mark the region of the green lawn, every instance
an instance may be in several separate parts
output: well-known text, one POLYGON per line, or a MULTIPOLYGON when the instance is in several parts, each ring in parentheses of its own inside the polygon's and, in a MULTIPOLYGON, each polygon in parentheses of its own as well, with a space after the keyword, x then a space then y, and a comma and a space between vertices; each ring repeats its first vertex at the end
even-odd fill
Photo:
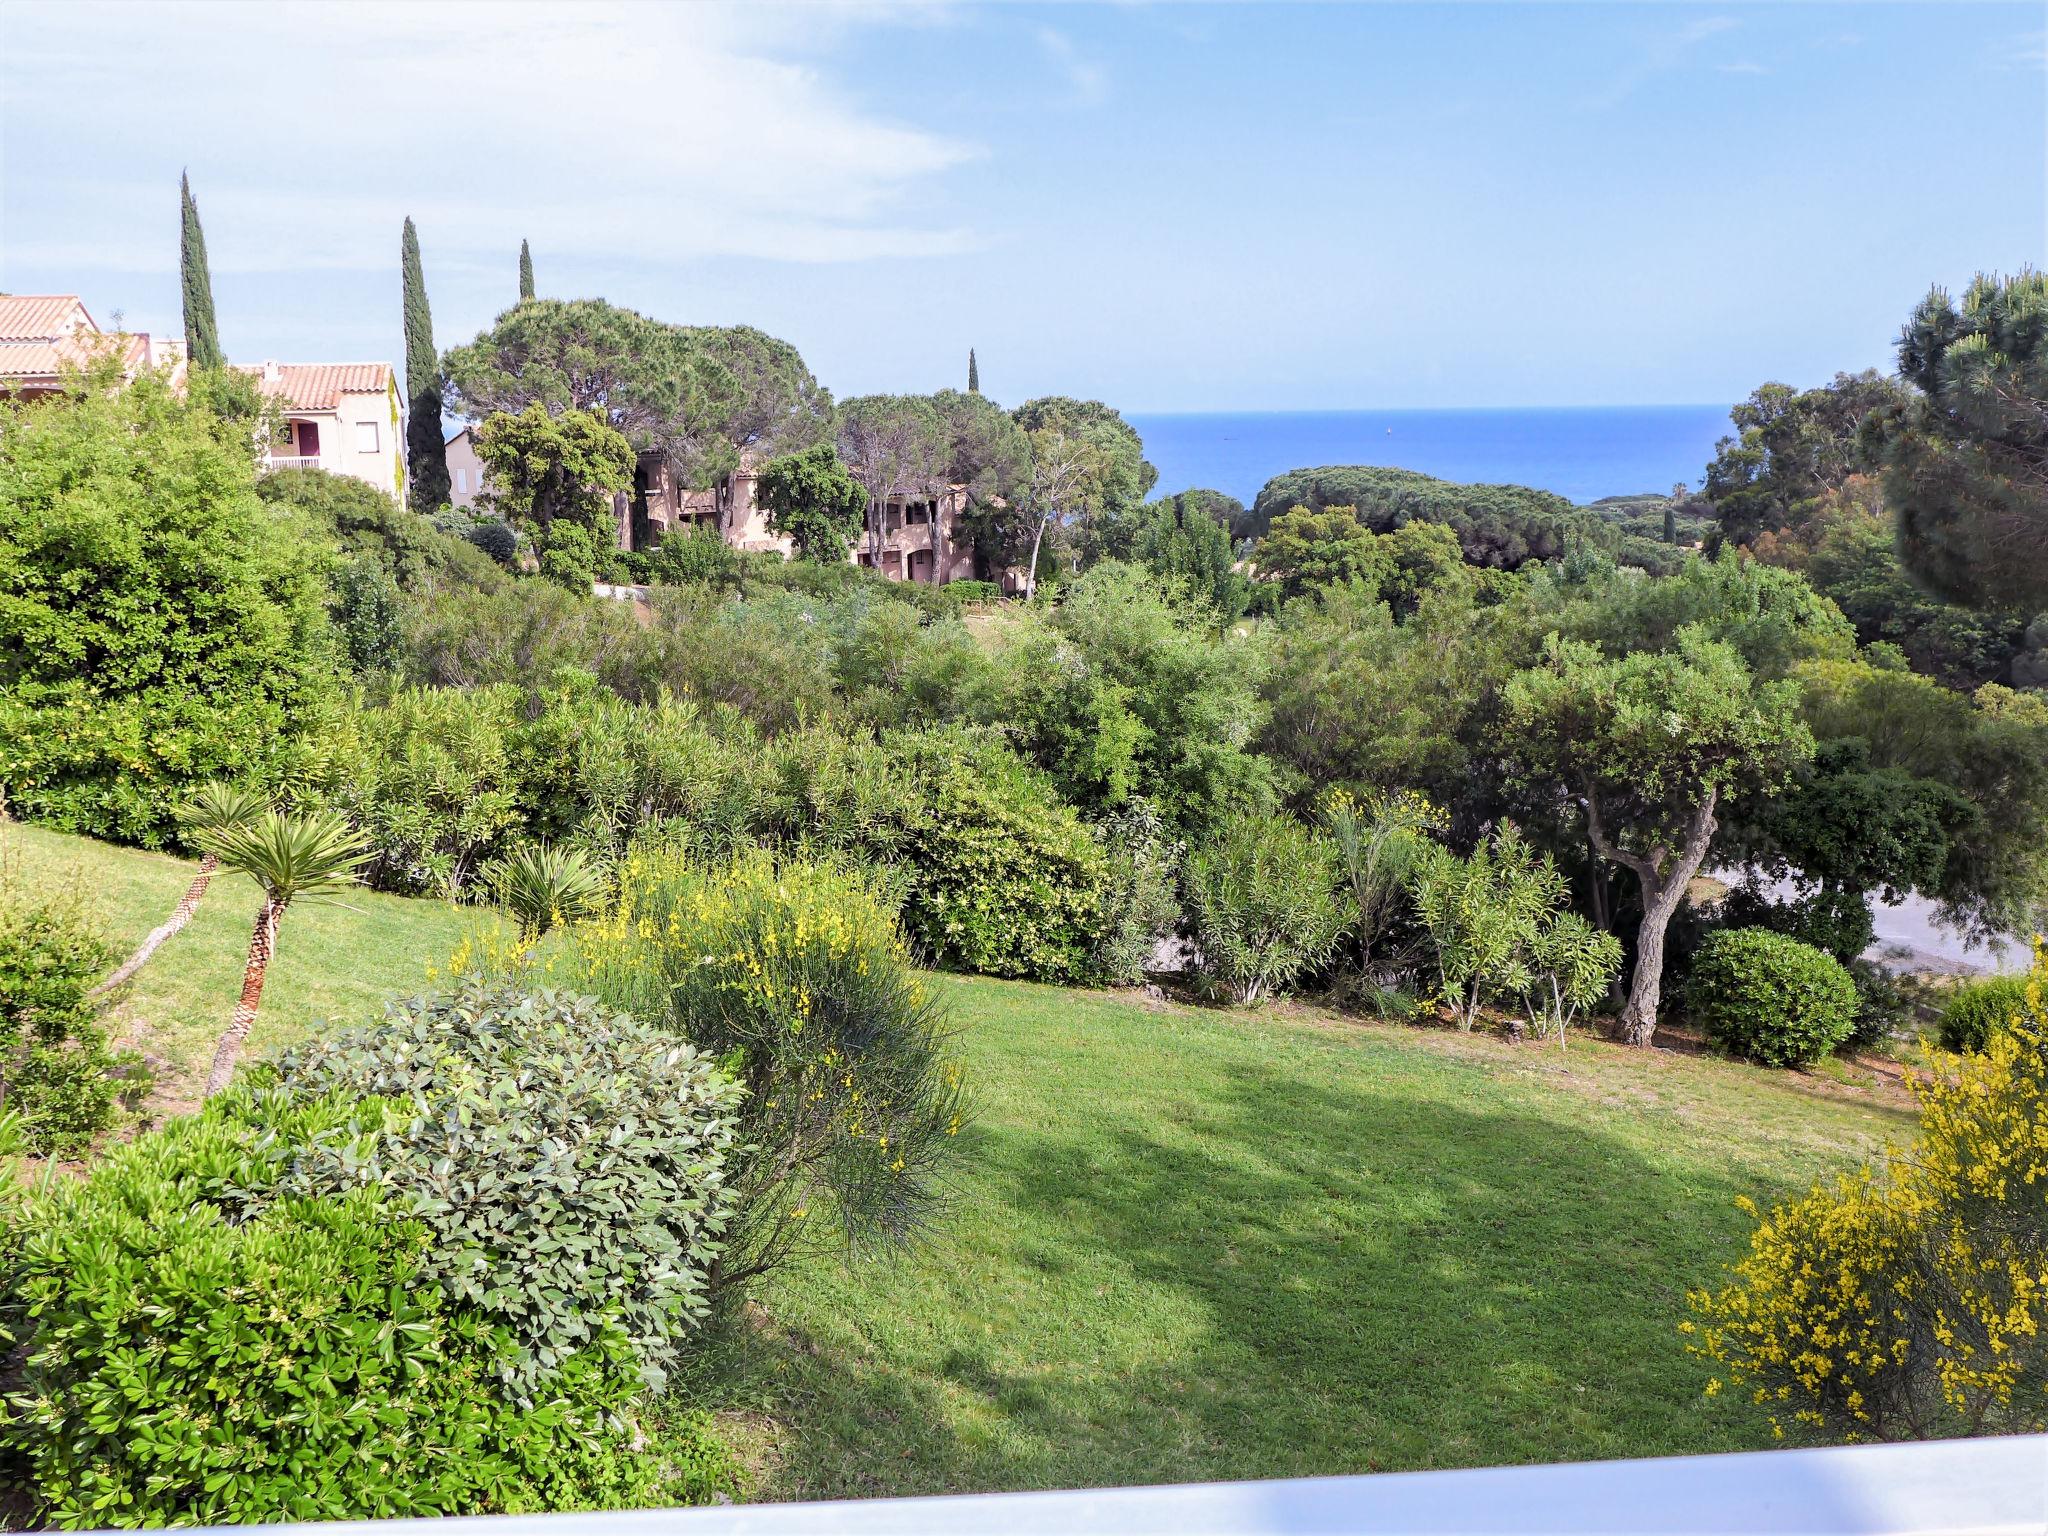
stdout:
MULTIPOLYGON (((476 913, 359 890, 345 896, 346 906, 306 904, 287 910, 250 1047, 252 1054, 290 1041, 319 1020, 373 1018, 393 993, 419 990, 431 965, 444 965, 476 913)), ((158 1063, 161 1102, 173 1107, 194 1097, 237 997, 259 897, 257 886, 244 876, 217 876, 190 926, 166 945, 126 988, 112 1033, 141 1048, 158 1063)), ((197 869, 195 861, 119 848, 16 823, 0 823, 0 858, 16 858, 31 880, 77 883, 102 917, 119 959, 169 915, 197 869)))
MULTIPOLYGON (((944 978, 977 1106, 949 1224, 920 1252, 848 1270, 834 1263, 783 1276, 759 1294, 747 1328, 700 1390, 718 1404, 771 1498, 1198 1480, 1720 1450, 1768 1443, 1760 1416, 1725 1396, 1709 1400, 1675 1330, 1687 1286, 1711 1283, 1748 1230, 1733 1198, 1786 1192, 1911 1130, 1895 1091, 1580 1040, 1568 1051, 1345 1021, 1317 1010, 1207 1011, 985 980, 944 978)), ((255 1046, 277 1043, 321 1016, 359 1017, 447 956, 467 918, 439 905, 360 895, 350 905, 291 914, 255 1046)), ((227 883, 144 975, 126 1013, 180 1060, 200 1060, 232 996, 254 892, 227 883)), ((7 826, 0 840, 39 869, 79 871, 125 940, 168 911, 187 874, 177 862, 7 826)))

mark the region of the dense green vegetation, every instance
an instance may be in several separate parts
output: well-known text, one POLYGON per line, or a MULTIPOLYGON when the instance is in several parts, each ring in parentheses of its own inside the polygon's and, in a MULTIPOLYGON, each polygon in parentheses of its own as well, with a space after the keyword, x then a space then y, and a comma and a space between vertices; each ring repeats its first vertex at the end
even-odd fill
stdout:
MULTIPOLYGON (((201 371, 187 392, 101 376, 9 413, 0 432, 0 794, 17 815, 0 907, 0 1148, 83 1157, 81 1180, 1 1201, 0 1328, 21 1345, 31 1392, 0 1415, 0 1447, 38 1515, 119 1522, 575 1507, 707 1498, 736 1485, 735 1443, 771 1490, 1199 1476, 1755 1444, 1767 1418, 1691 1395, 1694 1369, 1656 1343, 1727 1233, 1696 1202, 1753 1188, 1772 1199, 1868 1146, 1870 1107, 1721 1058, 1865 1080, 1830 1054, 1896 1043, 1906 996, 1863 959, 1873 897, 1919 893, 1966 927, 2012 928, 2048 909, 2048 701, 1977 677, 1999 632, 1956 619, 1913 641, 1870 527, 1917 449, 1885 433, 1976 432, 1984 475, 2013 470, 2008 425, 1869 375, 1750 401, 1697 495, 1580 509, 1539 492, 1348 467, 1279 476, 1250 511, 1199 487, 1159 499, 1138 433, 1106 403, 1050 395, 1008 412, 976 391, 831 400, 788 345, 746 328, 678 327, 598 301, 524 300, 440 363, 493 477, 481 522, 308 471, 258 477, 262 414, 247 380, 201 371), (807 559, 737 553, 712 529, 620 553, 617 510, 653 470, 705 489, 746 462, 807 559), (981 583, 891 582, 845 558, 863 511, 957 495, 981 583), (1291 992, 1349 1013, 1207 1013, 932 976, 1135 986, 1167 938, 1189 946, 1183 995, 1246 1010, 1291 992), (106 1305, 145 1273, 185 1297, 175 1337, 106 1305), (987 1342, 1024 1273, 1058 1300, 1016 1346, 987 1342), (335 1387, 335 1413, 245 1369, 259 1357, 335 1387), (1715 1054, 1681 1063, 1643 1049, 1683 1027, 1715 1054), (365 1405, 390 1396, 424 1426, 401 1444, 365 1405), (73 840, 76 833, 200 856, 199 868, 73 840), (1750 872, 1719 904, 1691 901, 1696 875, 1750 872), (644 602, 597 597, 594 576, 648 578, 644 602), (904 1480, 871 1471, 878 1414, 904 1480)), ((1954 1010, 1987 1102, 2030 1091, 2029 1028, 2003 996, 1954 1010)), ((1872 1229, 1931 1242, 1944 1212, 2011 1201, 1962 1188, 1869 1174, 1872 1229)), ((2000 389, 2031 288, 1972 297, 1990 340, 1958 340, 1942 370, 2000 389)), ((1768 1381, 1777 1340, 1827 1326, 1796 1307, 1738 1338, 1725 1294, 1705 1354, 1768 1381)), ((1824 1200, 1764 1225, 1743 1282, 1765 1296, 1833 1219, 1824 1200)), ((2034 1237, 2023 1219, 1981 1270, 2012 1278, 2003 1312, 1964 1297, 1981 1338, 2020 1336, 2034 1237)), ((1973 1122, 1930 1086, 1928 1135, 1962 1149, 2022 1132, 1973 1122)), ((1914 1359, 1905 1423, 1949 1423, 1924 1394, 1954 1361, 1914 1359)), ((1819 1433, 1859 1433, 1848 1402, 1797 1412, 1819 1433)))
MULTIPOLYGON (((930 977, 974 1111, 943 1219, 905 1260, 845 1267, 831 1260, 780 1271, 756 1293, 755 1321, 682 1376, 683 1397, 659 1410, 672 1446, 689 1403, 719 1410, 724 1434, 755 1469, 754 1496, 799 1497, 1163 1481, 1733 1449, 1771 1443, 1762 1413, 1726 1396, 1707 1400, 1671 1326, 1686 1286, 1710 1285, 1748 1227, 1733 1198, 1788 1195, 1896 1134, 1905 1117, 1892 1098, 1702 1057, 1637 1053, 1580 1036, 1565 1059, 1485 1039, 1374 1026, 1309 1008, 1226 1013, 986 979, 930 977)), ((323 1038, 316 1020, 373 1021, 384 998, 425 987, 476 920, 440 903, 367 894, 300 914, 280 945, 272 992, 252 1050, 323 1038)), ((214 893, 184 935, 139 975, 123 1020, 207 1020, 235 983, 253 887, 214 893)), ((0 846, 88 879, 123 950, 177 898, 191 865, 11 825, 0 846)))

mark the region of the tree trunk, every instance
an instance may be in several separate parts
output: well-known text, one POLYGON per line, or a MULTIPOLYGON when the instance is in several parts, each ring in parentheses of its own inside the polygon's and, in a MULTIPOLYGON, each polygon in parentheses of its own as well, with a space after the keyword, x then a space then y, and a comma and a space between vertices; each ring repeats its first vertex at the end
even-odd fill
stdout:
POLYGON ((1028 604, 1035 597, 1036 571, 1043 535, 1047 525, 1047 520, 1041 517, 1036 526, 1025 590, 1025 597, 1028 604))
POLYGON ((167 921, 152 931, 122 965, 105 980, 94 987, 88 995, 97 997, 111 991, 132 977, 152 956, 158 948, 188 924, 202 900, 213 874, 218 868, 218 860, 212 853, 203 856, 196 874, 167 921))
POLYGON ((942 572, 944 544, 941 497, 935 496, 931 502, 930 519, 930 544, 932 564, 930 584, 934 586, 942 584, 945 579, 942 572))
POLYGON ((284 904, 267 897, 254 923, 241 994, 228 1027, 218 1041, 203 1094, 209 1098, 226 1088, 257 1016, 268 965, 274 954, 278 926, 284 904))
MULTIPOLYGON (((1614 916, 1611 906, 1609 878, 1603 861, 1589 834, 1589 900, 1593 925, 1602 932, 1613 932, 1614 916)), ((1607 985, 1606 996, 1609 1006, 1619 1008, 1623 1000, 1621 973, 1618 969, 1607 985)))
MULTIPOLYGON (((1648 859, 1603 847, 1602 852, 1633 869, 1641 885, 1644 913, 1638 932, 1635 968, 1620 1022, 1624 1038, 1630 1045, 1647 1046, 1653 1042, 1660 1000, 1665 938, 1670 922, 1705 857, 1717 824, 1714 813, 1718 795, 1711 790, 1692 813, 1684 846, 1674 854, 1659 847, 1648 859)), ((1597 818, 1589 822, 1597 829, 1597 818)))

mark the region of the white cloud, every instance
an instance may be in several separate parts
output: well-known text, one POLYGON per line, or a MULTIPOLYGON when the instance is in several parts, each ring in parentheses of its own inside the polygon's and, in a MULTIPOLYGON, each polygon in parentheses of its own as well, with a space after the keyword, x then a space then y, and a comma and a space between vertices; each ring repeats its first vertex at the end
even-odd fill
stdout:
POLYGON ((1079 103, 1092 104, 1105 98, 1108 87, 1107 73, 1100 64, 1084 55, 1064 33, 1049 27, 1041 27, 1036 34, 1041 49, 1066 82, 1074 100, 1079 103))
POLYGON ((968 140, 855 102, 807 58, 856 27, 943 19, 930 5, 813 9, 622 5, 324 3, 269 7, 199 4, 12 7, 1 122, 7 138, 6 244, 14 261, 159 272, 176 262, 167 179, 189 165, 217 273, 389 268, 402 216, 414 214, 436 263, 496 262, 524 236, 549 253, 667 260, 730 255, 824 262, 965 251, 979 240, 943 215, 945 175, 982 153, 968 140))
POLYGON ((1703 44, 1714 38, 1739 28, 1741 23, 1737 18, 1724 15, 1697 17, 1674 32, 1665 33, 1655 38, 1636 60, 1617 72, 1600 88, 1583 99, 1580 104, 1583 110, 1603 111, 1618 105, 1651 79, 1678 66, 1703 44))

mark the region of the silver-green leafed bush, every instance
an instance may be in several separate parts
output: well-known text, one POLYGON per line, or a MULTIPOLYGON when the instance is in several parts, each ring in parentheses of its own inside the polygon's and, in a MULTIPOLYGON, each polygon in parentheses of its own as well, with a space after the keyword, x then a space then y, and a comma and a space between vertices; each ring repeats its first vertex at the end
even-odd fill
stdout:
POLYGON ((299 1152, 276 1186, 284 1194, 327 1195, 376 1186, 432 1233, 420 1262, 422 1276, 508 1331, 516 1344, 497 1364, 514 1399, 530 1399, 569 1360, 616 1325, 631 1343, 649 1386, 660 1387, 685 1335, 705 1312, 705 1283, 730 1215, 726 1173, 741 1089, 691 1045, 586 998, 472 978, 445 995, 395 1003, 382 1021, 285 1052, 263 1097, 288 1103, 334 1095, 396 1102, 396 1110, 373 1135, 326 1135, 299 1152))
POLYGON ((292 1103, 242 1086, 108 1154, 86 1178, 59 1180, 0 1208, 0 1336, 18 1348, 19 1370, 0 1415, 0 1463, 31 1527, 149 1527, 625 1507, 707 1501, 732 1487, 735 1469, 701 1421, 648 1418, 635 1353, 615 1326, 565 1361, 538 1402, 514 1402, 499 1378, 497 1358, 517 1345, 510 1332, 432 1282, 442 1238, 394 1189, 362 1188, 323 1197, 277 1196, 278 1180, 309 1145, 370 1152, 383 1125, 404 1126, 402 1106, 335 1095, 292 1103))

